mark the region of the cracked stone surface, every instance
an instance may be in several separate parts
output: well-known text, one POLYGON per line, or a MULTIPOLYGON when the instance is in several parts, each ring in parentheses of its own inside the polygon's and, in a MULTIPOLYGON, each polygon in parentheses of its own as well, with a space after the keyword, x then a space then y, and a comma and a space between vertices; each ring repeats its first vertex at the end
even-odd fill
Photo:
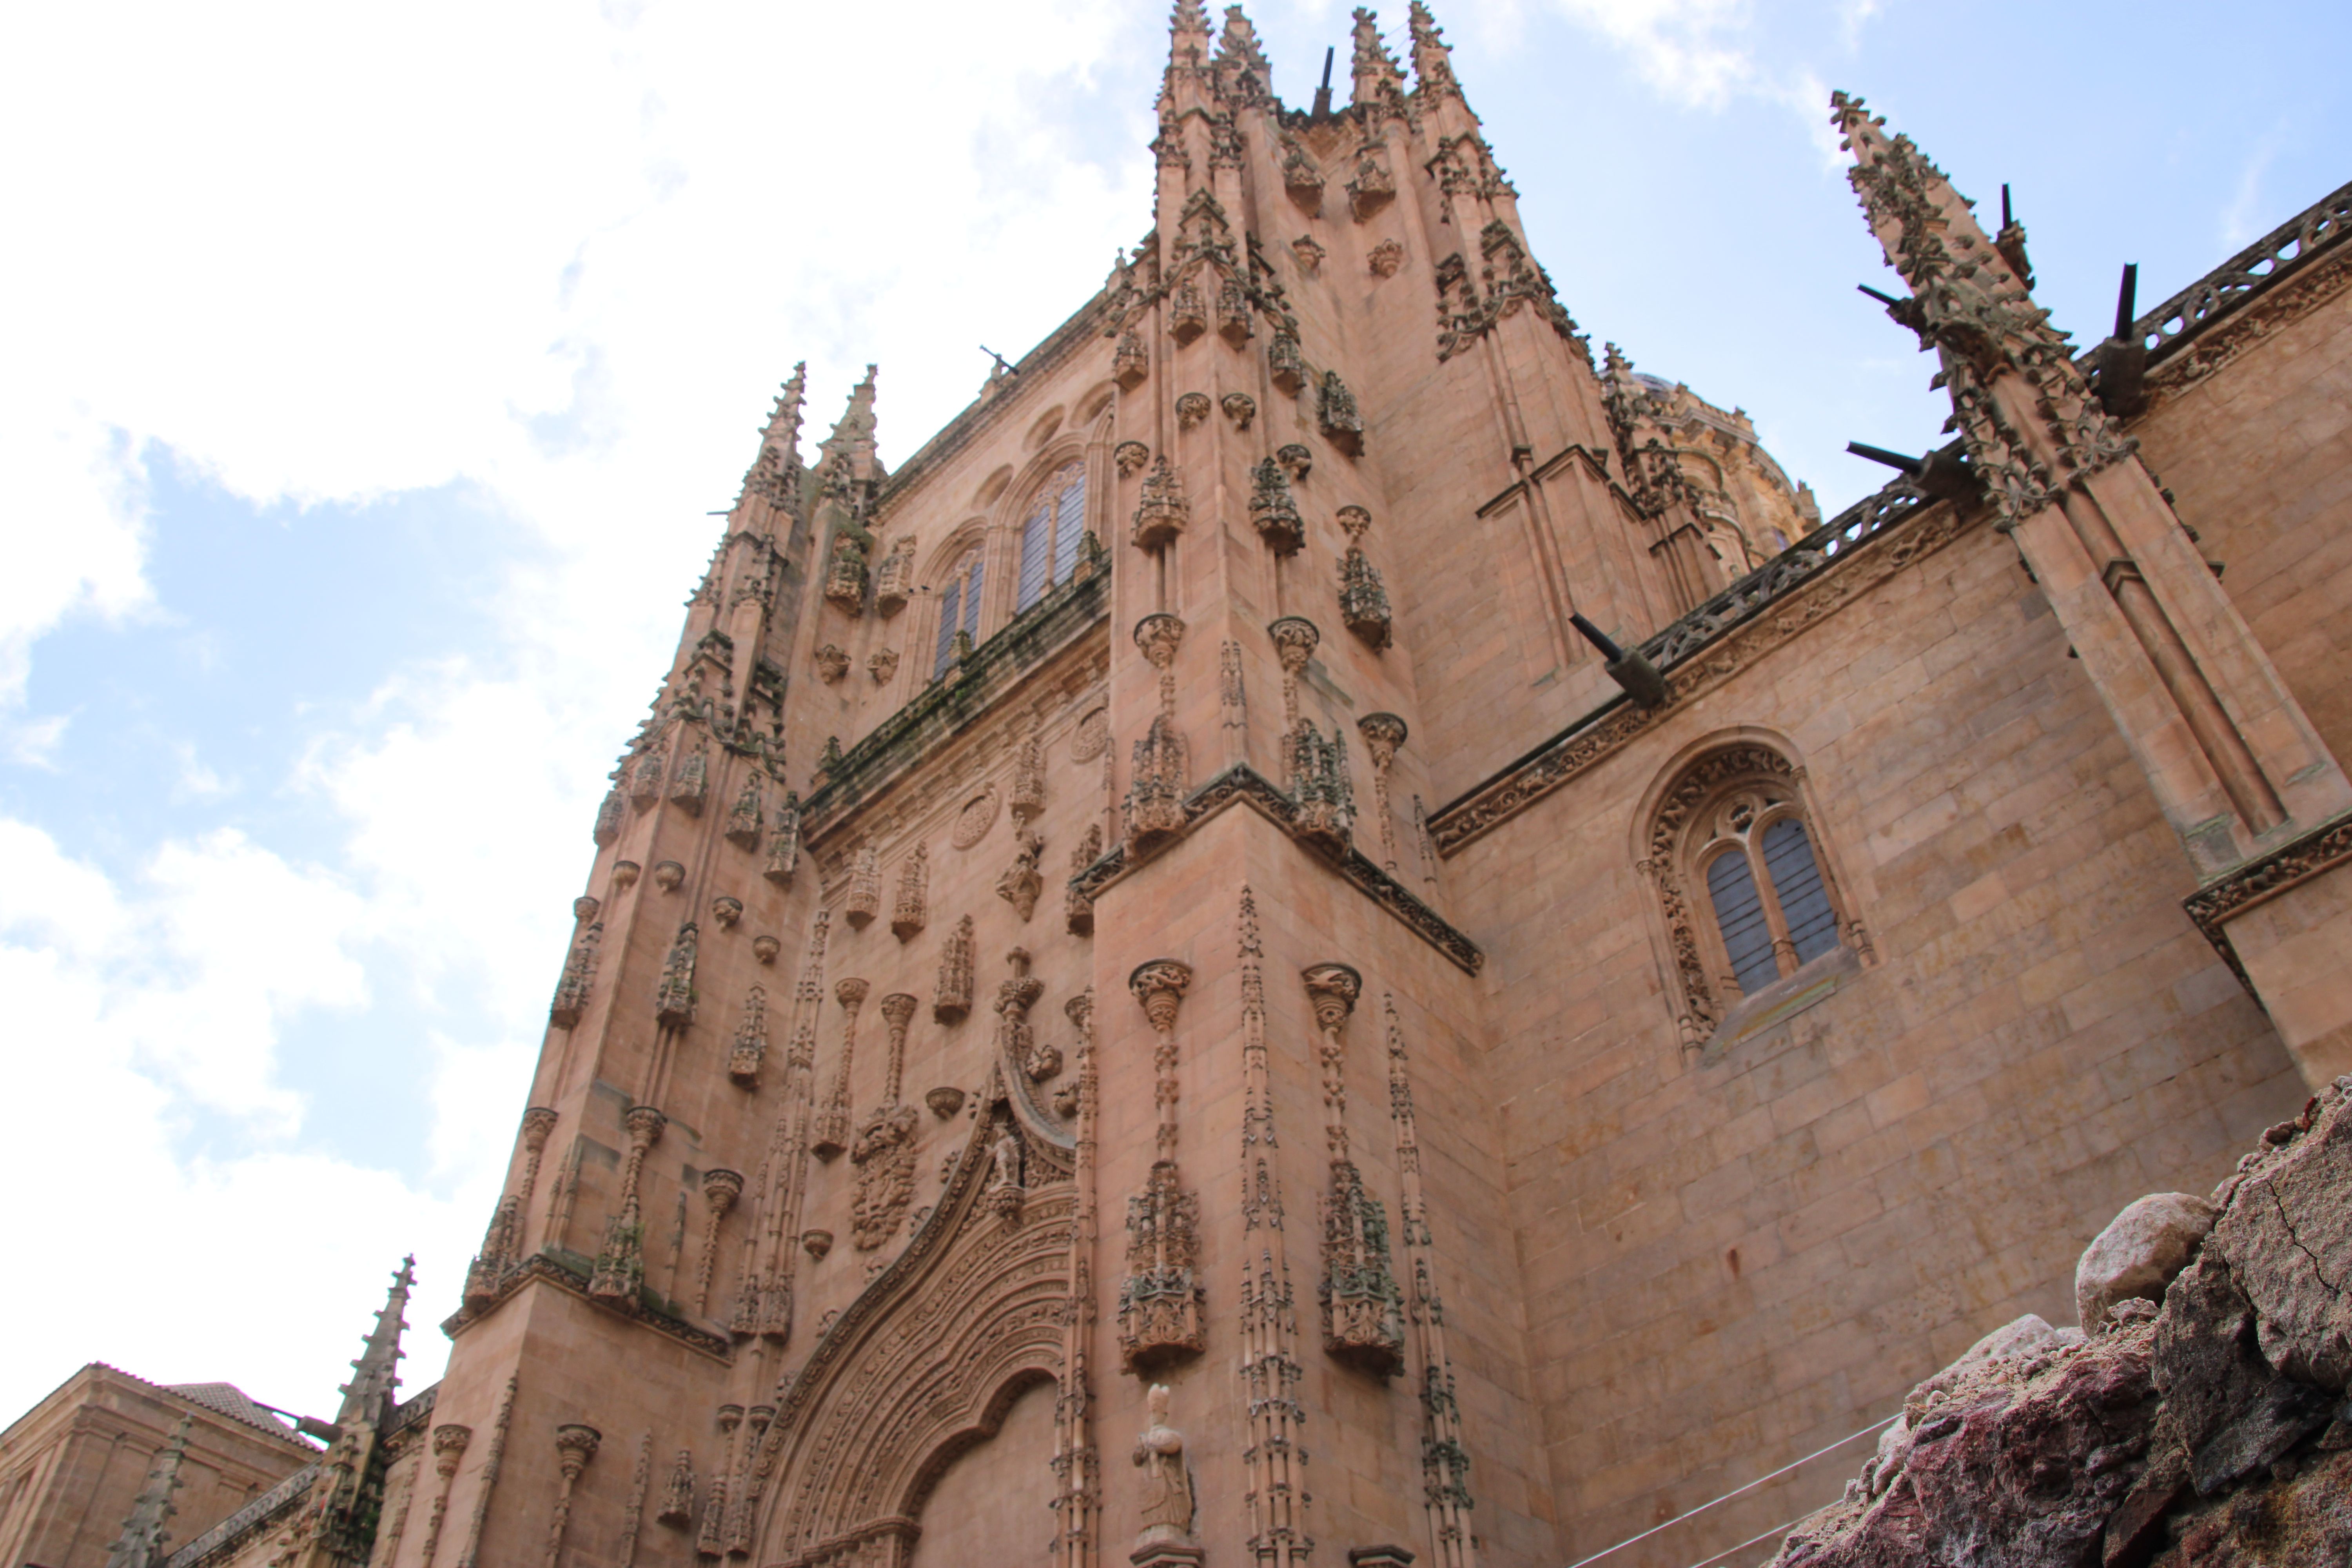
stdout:
POLYGON ((2352 1562, 2352 1077, 2269 1132, 2207 1204, 2163 1194, 2130 1207, 2085 1255, 2085 1312, 2099 1318, 2089 1333, 2026 1317, 1988 1336, 1952 1366, 1919 1384, 1845 1497, 1796 1527, 1772 1568, 2262 1568, 2352 1562), (2161 1310, 2145 1298, 2161 1289, 2161 1310))

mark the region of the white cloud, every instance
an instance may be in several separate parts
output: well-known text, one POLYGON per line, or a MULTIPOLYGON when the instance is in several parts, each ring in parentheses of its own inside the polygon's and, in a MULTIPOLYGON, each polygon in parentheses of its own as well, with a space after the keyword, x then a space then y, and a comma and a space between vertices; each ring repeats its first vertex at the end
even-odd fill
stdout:
MULTIPOLYGON (((366 1322, 397 1246, 417 1247, 428 1280, 455 1281, 496 1185, 501 1144, 452 1171, 446 1196, 418 1190, 392 1173, 292 1144, 302 1106, 274 1080, 274 1050, 283 1023, 309 1008, 354 1006, 365 991, 352 952, 365 923, 358 900, 320 871, 294 867, 232 833, 165 847, 128 886, 67 855, 38 827, 0 820, 0 992, 11 997, 11 1098, 18 1109, 8 1148, 12 1247, 81 1284, 68 1315, 41 1293, 14 1292, 0 1307, 0 1412, 24 1408, 87 1359, 107 1359, 158 1382, 235 1379, 272 1402, 318 1410, 366 1322), (230 1157, 184 1156, 190 1106, 221 1110, 249 1130, 230 1157)), ((441 1060, 434 1093, 446 1102, 479 1095, 477 1064, 441 1060)), ((438 1341, 411 1341, 420 1370, 438 1364, 438 1341)))
MULTIPOLYGON (((667 662, 679 616, 777 383, 798 357, 812 362, 811 439, 821 437, 864 362, 880 361, 885 452, 901 458, 978 390, 982 338, 1011 353, 1051 330, 1149 221, 1148 99, 1101 110, 1082 93, 1116 47, 1161 47, 1158 17, 1065 0, 983 8, 940 5, 877 37, 869 12, 813 5, 472 5, 433 0, 387 12, 246 0, 218 6, 16 7, 0 23, 0 50, 43 63, 0 95, 0 135, 15 152, 1 214, 30 243, 0 248, 0 289, 45 308, 12 318, 0 363, 0 464, 11 474, 10 570, 0 574, 0 709, 21 699, 34 642, 69 616, 177 615, 201 647, 206 605, 157 605, 144 574, 148 449, 252 503, 352 501, 446 484, 498 519, 469 581, 450 587, 494 609, 491 637, 388 676, 361 710, 301 714, 297 788, 339 813, 348 837, 318 865, 234 831, 133 847, 139 871, 113 880, 30 825, 0 823, 0 985, 33 1000, 16 1037, 52 1043, 16 1089, 52 1113, 5 1157, 12 1189, 45 1192, 18 1244, 69 1279, 128 1280, 60 1333, 26 1301, 0 1309, 0 1343, 44 1350, 0 1358, 0 1415, 95 1356, 160 1380, 229 1377, 283 1405, 326 1401, 398 1247, 420 1248, 416 1378, 439 1356, 425 1321, 446 1310, 506 1163, 604 773, 667 662), (396 1072, 425 1089, 430 1189, 319 1147, 279 1058, 289 1020, 407 1008, 433 1021, 396 1072), (215 1156, 185 1153, 196 1116, 221 1133, 215 1156)), ((187 808, 231 792, 200 733, 159 781, 187 808)), ((5 732, 37 760, 66 732, 50 719, 5 732)))
POLYGON ((1627 52, 1641 77, 1672 101, 1686 106, 1719 107, 1735 93, 1753 86, 1760 69, 1747 37, 1751 16, 1746 0, 1550 0, 1555 9, 1569 19, 1599 31, 1627 52))

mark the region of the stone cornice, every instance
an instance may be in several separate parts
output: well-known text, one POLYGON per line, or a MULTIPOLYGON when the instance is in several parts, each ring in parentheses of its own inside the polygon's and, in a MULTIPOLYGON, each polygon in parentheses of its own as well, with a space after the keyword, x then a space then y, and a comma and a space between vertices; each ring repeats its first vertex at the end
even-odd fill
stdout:
POLYGON ((1867 498, 1642 645, 1643 654, 1667 677, 1668 699, 1659 709, 1643 709, 1622 696, 1602 706, 1432 815, 1429 830, 1440 855, 1449 857, 1738 675, 1761 658, 1887 578, 1954 540, 1990 512, 1985 507, 1929 501, 1906 477, 1867 498))
POLYGON ((663 1334, 720 1363, 732 1364, 733 1343, 725 1336, 686 1321, 640 1300, 630 1309, 590 1296, 585 1267, 572 1268, 554 1257, 543 1252, 533 1254, 505 1273, 489 1302, 478 1309, 462 1309, 439 1325, 450 1339, 490 1315, 535 1280, 551 1285, 600 1310, 663 1334))
POLYGON ((1058 589, 985 642, 958 667, 955 679, 935 681, 845 753, 802 804, 803 841, 813 847, 854 814, 855 807, 877 798, 911 774, 943 746, 988 715, 1002 698, 1108 616, 1109 574, 1101 570, 1058 589))
POLYGON ((239 1546, 306 1503, 320 1473, 320 1464, 314 1461, 289 1474, 278 1483, 165 1558, 164 1568, 210 1568, 211 1564, 226 1562, 239 1546))
MULTIPOLYGON (((1318 851, 1318 858, 1469 974, 1478 974, 1484 961, 1483 950, 1352 845, 1343 858, 1318 851)), ((1288 795, 1246 763, 1238 763, 1214 777, 1185 798, 1186 831, 1234 803, 1246 804, 1287 833, 1295 827, 1297 809, 1288 795)), ((1069 885, 1089 900, 1138 867, 1129 861, 1123 846, 1117 846, 1070 880, 1069 885)))
POLYGON ((2352 815, 2322 824, 2296 838, 2217 878, 2184 900, 2182 909, 2257 1002, 2261 1000, 2235 952, 2224 928, 2229 921, 2324 872, 2352 860, 2352 815))
POLYGON ((2314 259, 2341 247, 2352 230, 2352 184, 2347 184, 2271 232, 2134 322, 2133 338, 2149 350, 2151 372, 2169 360, 2184 346, 2254 300, 2275 290, 2283 281, 2308 271, 2314 259))

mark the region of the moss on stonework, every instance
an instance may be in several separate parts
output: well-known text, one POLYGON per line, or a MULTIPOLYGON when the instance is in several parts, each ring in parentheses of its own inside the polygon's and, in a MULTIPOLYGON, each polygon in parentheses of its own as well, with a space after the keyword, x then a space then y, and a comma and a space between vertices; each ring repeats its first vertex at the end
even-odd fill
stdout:
POLYGON ((1017 682, 1099 623, 1108 613, 1109 574, 1099 572, 1059 587, 990 638, 927 689, 825 769, 826 782, 803 802, 803 821, 808 837, 816 837, 831 819, 879 793, 932 747, 981 718, 1017 682))

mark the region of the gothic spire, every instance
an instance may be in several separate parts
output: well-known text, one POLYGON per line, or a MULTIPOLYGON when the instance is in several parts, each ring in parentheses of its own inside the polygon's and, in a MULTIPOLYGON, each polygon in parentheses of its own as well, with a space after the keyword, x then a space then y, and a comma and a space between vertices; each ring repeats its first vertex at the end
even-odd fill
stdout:
POLYGON ((1222 89, 1234 100, 1244 103, 1261 103, 1270 99, 1270 65, 1241 4, 1232 4, 1225 6, 1216 60, 1222 89))
POLYGON ((1375 112, 1402 110, 1402 81, 1401 67, 1380 36, 1376 14, 1368 7, 1358 6, 1353 13, 1352 87, 1350 105, 1361 105, 1375 112))
POLYGON ((855 487, 870 486, 884 477, 876 456, 876 416, 874 410, 877 366, 868 363, 864 379, 854 388, 843 415, 821 446, 819 468, 826 493, 847 497, 855 487))
POLYGON ((380 1425, 390 1411, 394 1391, 399 1381, 395 1366, 404 1353, 400 1347, 400 1335, 406 1326, 403 1315, 414 1280, 414 1257, 410 1254, 394 1273, 384 1307, 380 1310, 361 1357, 353 1362, 354 1376, 339 1390, 344 1395, 336 1424, 346 1428, 357 1424, 380 1425))
POLYGON ((1409 26, 1413 71, 1418 89, 1429 97, 1462 97, 1461 88, 1451 65, 1451 52, 1428 6, 1420 0, 1412 0, 1409 10, 1409 26))
POLYGON ((804 360, 796 363, 790 378, 783 384, 762 435, 764 445, 776 450, 786 467, 799 467, 798 437, 803 420, 806 367, 804 360))
POLYGON ((179 1476, 193 1415, 184 1412, 171 1438, 156 1455, 143 1488, 123 1522, 121 1532, 107 1559, 106 1568, 153 1568, 164 1561, 168 1521, 177 1511, 171 1499, 182 1483, 179 1476))

